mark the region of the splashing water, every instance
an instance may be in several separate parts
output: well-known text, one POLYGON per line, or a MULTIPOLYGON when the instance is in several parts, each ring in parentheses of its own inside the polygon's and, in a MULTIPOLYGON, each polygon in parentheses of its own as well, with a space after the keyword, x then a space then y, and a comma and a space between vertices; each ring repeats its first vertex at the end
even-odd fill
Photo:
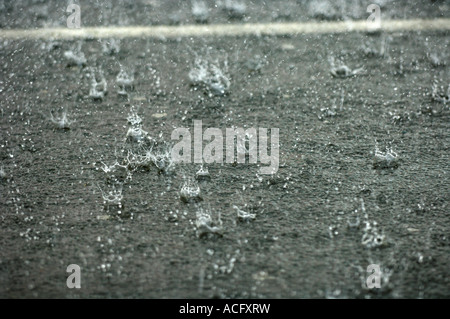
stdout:
POLYGON ((248 221, 253 220, 256 218, 256 214, 249 213, 242 210, 237 207, 238 206, 233 205, 233 207, 237 212, 237 219, 240 221, 248 221))
POLYGON ((364 69, 363 67, 352 70, 341 62, 338 63, 340 64, 336 66, 335 61, 333 57, 332 56, 329 60, 331 67, 331 68, 330 72, 333 77, 339 78, 343 78, 352 77, 363 71, 364 69))
POLYGON ((208 21, 209 15, 209 11, 207 5, 202 1, 193 0, 192 5, 191 11, 194 18, 197 23, 205 23, 208 21))
POLYGON ((118 93, 120 95, 128 95, 128 93, 134 89, 134 79, 133 70, 126 72, 122 66, 121 65, 121 69, 116 78, 116 84, 117 84, 119 88, 118 93))
POLYGON ((118 54, 120 51, 120 41, 121 40, 112 38, 107 40, 102 41, 102 50, 103 54, 107 55, 111 55, 118 54))
POLYGON ((207 167, 204 167, 202 164, 200 168, 196 173, 196 179, 200 181, 205 180, 210 180, 210 178, 211 178, 207 167))
POLYGON ((121 215, 123 207, 122 202, 123 198, 122 191, 122 185, 119 185, 117 188, 114 184, 111 191, 105 192, 98 186, 102 194, 104 209, 109 212, 116 210, 117 214, 121 215))
POLYGON ((54 116, 51 112, 50 116, 50 120, 60 129, 68 130, 70 129, 70 125, 76 121, 74 120, 71 121, 68 119, 67 112, 64 111, 60 117, 54 117, 54 116))
MULTIPOLYGON (((434 101, 442 103, 445 105, 446 104, 450 101, 450 84, 448 85, 446 93, 441 93, 437 90, 439 89, 437 80, 434 80, 432 87, 432 94, 431 92, 432 100, 434 101)), ((443 87, 441 87, 441 90, 443 90, 443 87)))
POLYGON ((141 143, 147 138, 148 134, 149 133, 145 131, 140 127, 131 127, 127 132, 126 137, 126 141, 131 142, 136 142, 141 143))
POLYGON ((225 0, 223 8, 227 13, 230 19, 240 19, 244 18, 245 15, 247 10, 247 7, 245 3, 240 1, 234 0, 225 0))
POLYGON ((97 75, 96 73, 96 69, 91 67, 90 71, 91 71, 90 75, 91 79, 91 85, 89 93, 89 97, 93 99, 94 100, 103 100, 103 99, 107 93, 107 83, 105 78, 101 69, 98 70, 97 75))
POLYGON ((200 201, 202 200, 200 187, 196 181, 188 179, 184 184, 181 189, 180 192, 180 198, 184 203, 200 201))
POLYGON ((86 65, 87 61, 85 56, 81 49, 82 47, 82 43, 80 40, 78 43, 78 47, 64 52, 64 56, 68 61, 68 66, 76 66, 81 67, 86 65))
POLYGON ((378 145, 376 145, 374 159, 373 163, 373 167, 376 169, 378 168, 382 169, 387 168, 396 168, 399 166, 398 161, 398 155, 391 149, 393 148, 386 148, 385 152, 381 152, 378 147, 378 145))
POLYGON ((210 96, 214 95, 219 96, 225 95, 228 91, 231 83, 229 79, 225 74, 227 72, 228 66, 227 61, 224 62, 224 71, 218 66, 219 64, 218 62, 214 63, 201 59, 197 57, 195 60, 194 66, 189 73, 189 77, 191 82, 194 86, 201 86, 205 87, 210 96))
POLYGON ((197 235, 200 238, 205 236, 209 234, 213 234, 222 235, 222 222, 221 218, 220 213, 217 214, 217 218, 214 220, 212 217, 212 212, 209 210, 207 211, 201 208, 196 212, 196 221, 195 223, 197 235))

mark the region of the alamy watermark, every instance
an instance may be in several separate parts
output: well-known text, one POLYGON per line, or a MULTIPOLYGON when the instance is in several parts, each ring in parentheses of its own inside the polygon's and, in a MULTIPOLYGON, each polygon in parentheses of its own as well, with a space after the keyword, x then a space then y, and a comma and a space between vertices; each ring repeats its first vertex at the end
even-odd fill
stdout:
POLYGON ((381 10, 379 5, 375 4, 370 4, 367 8, 367 13, 371 13, 367 19, 367 26, 369 30, 376 30, 380 28, 381 26, 381 10))
POLYGON ((247 156, 249 164, 257 164, 259 155, 259 163, 271 165, 259 168, 259 174, 274 174, 278 171, 279 165, 279 128, 270 128, 271 141, 270 146, 270 156, 268 146, 268 128, 262 128, 257 129, 252 127, 245 130, 242 128, 226 128, 225 133, 225 140, 222 130, 218 128, 207 128, 203 133, 202 120, 194 120, 194 133, 193 140, 190 132, 188 128, 178 128, 173 131, 171 135, 171 140, 181 140, 172 147, 172 158, 175 163, 195 163, 199 164, 206 163, 218 163, 223 164, 224 158, 224 150, 225 148, 226 163, 245 163, 247 156), (203 149, 203 141, 209 141, 203 149), (194 153, 192 158, 192 143, 194 153))
MULTIPOLYGON (((379 29, 381 26, 381 10, 379 5, 375 4, 369 4, 366 11, 370 14, 366 21, 368 29, 373 31, 379 29)), ((66 12, 70 14, 67 20, 67 27, 71 29, 77 28, 81 28, 81 9, 79 5, 71 3, 67 7, 66 12)))
POLYGON ((370 273, 366 281, 366 284, 369 289, 377 288, 381 288, 381 270, 379 265, 377 264, 370 264, 367 268, 367 272, 370 273))
POLYGON ((68 277, 66 281, 66 283, 67 287, 71 289, 74 288, 80 289, 81 287, 81 271, 80 266, 79 266, 75 264, 72 264, 67 267, 66 272, 71 273, 68 277))
POLYGON ((67 13, 71 13, 69 17, 67 19, 67 27, 72 29, 77 28, 81 28, 81 9, 79 5, 75 4, 69 4, 66 10, 67 13))

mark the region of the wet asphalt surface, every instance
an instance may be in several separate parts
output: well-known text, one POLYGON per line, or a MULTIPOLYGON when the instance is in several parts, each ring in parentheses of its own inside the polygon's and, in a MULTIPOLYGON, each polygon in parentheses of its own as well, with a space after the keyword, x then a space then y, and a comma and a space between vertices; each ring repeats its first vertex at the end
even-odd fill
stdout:
MULTIPOLYGON (((449 161, 449 32, 358 33, 276 37, 268 36, 162 39, 123 39, 117 52, 104 52, 105 41, 12 40, 0 39, 0 123, 0 298, 449 298, 449 161), (199 181, 201 200, 181 201, 180 190, 187 180, 195 180, 199 164, 177 164, 166 173, 154 165, 130 167, 105 173, 103 165, 125 164, 128 152, 142 152, 141 145, 126 138, 130 125, 126 118, 134 111, 142 118, 142 128, 161 145, 170 144, 173 129, 183 127, 193 130, 193 120, 202 120, 204 128, 280 128, 280 167, 275 175, 258 174, 259 164, 209 164, 209 180, 199 181), (218 95, 202 86, 193 86, 189 76, 197 58, 218 64, 231 82, 226 95, 218 95), (102 71, 109 93, 102 99, 89 98, 92 67, 102 71), (116 78, 123 66, 134 74, 134 89, 126 96, 119 96, 116 78), (219 233, 199 236, 198 213, 202 210, 222 226, 219 233), (66 288, 67 266, 74 263, 81 267, 81 289, 66 288), (364 68, 354 76, 343 78, 331 76, 331 58, 353 69, 364 68), (379 264, 382 272, 381 288, 367 289, 368 265, 379 264), (101 194, 121 187, 122 193, 121 208, 105 205, 101 194), (397 156, 389 166, 375 160, 376 147, 382 152, 390 148, 397 156), (64 53, 80 49, 86 57, 85 65, 72 65, 64 53), (71 123, 63 129, 50 120, 66 112, 71 123), (234 206, 255 216, 253 220, 241 221, 234 206)), ((186 2, 123 1, 111 6, 98 1, 83 10, 82 25, 186 24, 195 22, 186 2)), ((264 6, 254 0, 242 17, 229 17, 225 9, 211 7, 207 23, 327 20, 366 18, 365 3, 354 1, 352 12, 334 4, 330 16, 316 11, 306 2, 286 1, 277 6, 271 1, 264 6)), ((52 1, 1 2, 1 28, 26 28, 65 25, 64 7, 52 1)), ((382 8, 389 18, 444 17, 449 1, 393 3, 386 1, 382 8)))

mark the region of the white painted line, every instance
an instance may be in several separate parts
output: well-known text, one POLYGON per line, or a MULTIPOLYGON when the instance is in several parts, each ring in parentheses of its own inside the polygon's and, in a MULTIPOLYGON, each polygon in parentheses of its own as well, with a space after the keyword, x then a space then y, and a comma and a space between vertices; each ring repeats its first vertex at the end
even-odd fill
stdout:
MULTIPOLYGON (((60 28, 30 29, 13 29, 9 30, 5 29, 0 29, 0 38, 7 39, 70 39, 91 38, 95 39, 108 38, 138 38, 142 37, 165 38, 192 37, 219 36, 264 35, 287 35, 306 34, 329 33, 340 33, 356 31, 363 31, 361 32, 373 31, 366 20, 361 20, 357 21, 331 22, 307 22, 255 24, 223 24, 201 25, 163 26, 129 26, 121 27, 117 26, 101 27, 87 27, 78 29, 60 28)), ((392 20, 382 21, 380 30, 388 32, 406 31, 450 30, 450 19, 434 19, 430 20, 422 19, 414 19, 412 20, 392 20)))

